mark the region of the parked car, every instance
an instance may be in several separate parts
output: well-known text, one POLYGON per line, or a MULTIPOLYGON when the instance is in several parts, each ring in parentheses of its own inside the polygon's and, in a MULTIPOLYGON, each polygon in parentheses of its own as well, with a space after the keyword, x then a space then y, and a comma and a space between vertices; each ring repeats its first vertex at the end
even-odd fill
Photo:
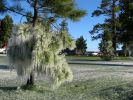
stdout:
POLYGON ((7 53, 7 49, 5 48, 0 48, 0 53, 2 54, 6 54, 7 53))
POLYGON ((93 52, 92 55, 94 56, 98 56, 98 53, 97 52, 93 52))

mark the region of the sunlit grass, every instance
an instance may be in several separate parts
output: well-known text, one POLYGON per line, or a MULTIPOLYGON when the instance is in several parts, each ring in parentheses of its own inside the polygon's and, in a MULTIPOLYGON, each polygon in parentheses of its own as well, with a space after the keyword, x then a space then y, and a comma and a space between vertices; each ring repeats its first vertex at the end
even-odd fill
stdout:
MULTIPOLYGON (((102 61, 102 59, 100 57, 96 56, 80 56, 76 55, 74 56, 66 56, 67 59, 70 60, 72 59, 86 61, 102 61)), ((112 61, 132 61, 133 59, 133 57, 123 57, 119 56, 121 57, 114 57, 112 61)))
POLYGON ((17 87, 8 87, 4 88, 0 87, 0 100, 132 100, 133 98, 133 86, 132 81, 127 81, 121 78, 115 77, 105 77, 97 79, 92 79, 85 81, 77 81, 69 83, 63 84, 59 89, 53 90, 49 89, 45 83, 44 81, 42 84, 42 80, 40 83, 38 80, 37 85, 33 90, 31 90, 17 89, 17 87))
MULTIPOLYGON (((86 80, 75 80, 71 82, 63 84, 57 89, 55 90, 50 89, 49 86, 49 85, 46 80, 36 80, 36 86, 32 88, 28 89, 25 89, 24 87, 20 87, 22 86, 27 82, 25 81, 21 82, 21 81, 19 78, 17 79, 14 72, 10 73, 7 73, 6 77, 7 76, 13 75, 14 78, 12 79, 6 79, 0 80, 0 100, 133 100, 133 78, 123 77, 119 75, 121 75, 127 73, 131 74, 133 72, 133 68, 132 67, 116 66, 112 66, 92 65, 71 65, 69 66, 74 66, 74 68, 87 68, 91 69, 88 71, 93 72, 94 70, 94 75, 98 75, 103 73, 107 74, 102 77, 93 77, 89 76, 87 77, 91 77, 86 80), (114 75, 114 73, 116 74, 118 75, 114 75)), ((6 58, 4 57, 5 58, 0 58, 0 61, 3 63, 4 60, 6 65, 6 58)))

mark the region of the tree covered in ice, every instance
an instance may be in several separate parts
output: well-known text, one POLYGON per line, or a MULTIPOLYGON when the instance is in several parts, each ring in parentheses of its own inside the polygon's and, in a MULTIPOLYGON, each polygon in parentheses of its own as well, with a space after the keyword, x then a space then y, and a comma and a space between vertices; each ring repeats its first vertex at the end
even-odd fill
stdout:
POLYGON ((37 73, 41 73, 46 74, 50 81, 53 86, 59 86, 62 82, 67 81, 71 81, 73 77, 72 73, 67 63, 64 55, 60 55, 60 53, 63 49, 70 48, 74 48, 74 42, 70 35, 64 31, 65 32, 47 32, 46 33, 45 28, 40 22, 34 29, 34 31, 33 33, 32 26, 28 24, 24 24, 20 25, 16 33, 12 35, 12 36, 9 41, 8 57, 11 65, 15 67, 17 71, 18 75, 29 75, 30 77, 30 74, 33 70, 37 72, 37 73))
POLYGON ((34 85, 34 73, 35 71, 39 73, 45 73, 49 78, 53 86, 57 86, 61 83, 67 80, 71 80, 72 78, 72 73, 68 66, 66 61, 64 57, 64 55, 60 55, 60 53, 63 49, 67 48, 71 48, 74 43, 67 31, 62 30, 54 25, 53 24, 59 20, 66 19, 70 19, 74 21, 78 21, 81 17, 85 15, 87 13, 83 10, 79 9, 75 6, 75 1, 73 0, 12 0, 12 3, 9 2, 9 0, 0 0, 0 13, 7 12, 5 13, 11 12, 16 13, 23 16, 27 18, 28 22, 19 26, 16 33, 10 38, 9 45, 8 54, 9 60, 11 65, 15 67, 17 70, 18 75, 23 75, 27 74, 30 76, 27 80, 27 85, 34 85), (54 26, 54 28, 58 29, 58 31, 52 30, 52 26, 54 26), (25 6, 22 5, 25 4, 25 6))

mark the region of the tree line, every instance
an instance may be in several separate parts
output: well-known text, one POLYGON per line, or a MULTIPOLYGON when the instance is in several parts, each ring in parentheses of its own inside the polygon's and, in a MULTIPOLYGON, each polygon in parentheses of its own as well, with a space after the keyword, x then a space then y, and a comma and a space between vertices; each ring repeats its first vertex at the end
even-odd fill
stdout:
POLYGON ((2 19, 0 21, 0 47, 6 46, 8 42, 8 40, 12 32, 13 26, 13 22, 12 18, 8 15, 7 15, 2 19))
POLYGON ((101 43, 99 44, 99 48, 102 53, 106 56, 110 58, 113 58, 111 57, 116 56, 116 50, 119 44, 121 44, 123 49, 123 52, 125 56, 130 55, 129 52, 130 46, 132 45, 133 41, 133 28, 132 30, 133 22, 133 1, 131 0, 102 0, 100 6, 92 13, 92 17, 96 17, 103 16, 105 17, 104 23, 101 24, 101 23, 96 24, 90 32, 91 35, 93 40, 101 39, 101 43))

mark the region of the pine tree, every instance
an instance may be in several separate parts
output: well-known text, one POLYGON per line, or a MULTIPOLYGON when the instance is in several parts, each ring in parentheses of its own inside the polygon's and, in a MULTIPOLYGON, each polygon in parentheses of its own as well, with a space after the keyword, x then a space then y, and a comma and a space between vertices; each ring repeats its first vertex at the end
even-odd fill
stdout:
POLYGON ((122 42, 126 45, 128 45, 132 43, 133 43, 133 39, 132 41, 133 35, 133 28, 132 30, 133 22, 133 4, 132 6, 133 2, 133 1, 129 0, 125 1, 121 0, 120 4, 121 12, 119 16, 119 17, 121 24, 121 31, 120 29, 121 37, 121 42, 122 42))
POLYGON ((79 54, 84 55, 86 51, 87 47, 87 45, 86 41, 83 37, 82 35, 81 37, 79 37, 76 41, 76 53, 79 54))
POLYGON ((108 28, 108 31, 109 29, 112 36, 112 40, 111 40, 113 44, 114 52, 115 54, 117 46, 118 45, 116 45, 118 41, 117 40, 118 36, 117 32, 117 28, 119 28, 119 21, 117 16, 115 15, 117 14, 119 10, 119 5, 118 7, 119 1, 120 0, 102 0, 99 8, 92 13, 92 16, 99 16, 103 15, 106 16, 105 20, 103 24, 97 23, 99 24, 96 24, 90 32, 92 36, 92 37, 94 40, 97 39, 102 38, 102 34, 104 33, 105 29, 105 27, 108 28))
POLYGON ((102 37, 101 43, 99 43, 99 49, 102 54, 101 58, 104 60, 112 60, 114 56, 114 51, 113 53, 114 49, 113 48, 111 38, 112 40, 112 36, 109 30, 107 28, 104 32, 103 36, 102 37))
POLYGON ((25 74, 28 70, 29 76, 29 77, 27 81, 27 85, 34 85, 34 70, 38 68, 38 72, 44 72, 47 74, 49 74, 53 84, 61 83, 67 80, 71 79, 71 73, 70 69, 69 69, 65 59, 64 56, 60 55, 61 56, 58 55, 60 51, 66 47, 70 46, 71 39, 72 38, 63 36, 60 38, 58 38, 62 35, 57 32, 54 31, 50 33, 51 27, 52 24, 53 26, 53 22, 61 18, 70 19, 74 21, 78 21, 80 18, 86 14, 84 10, 77 9, 73 0, 17 0, 17 3, 15 2, 16 0, 13 2, 15 5, 10 6, 10 7, 5 4, 4 7, 7 11, 15 12, 15 13, 28 17, 32 19, 32 26, 28 24, 22 25, 21 24, 17 34, 22 33, 23 38, 21 39, 24 39, 22 43, 19 36, 16 38, 18 39, 17 48, 15 48, 14 41, 11 42, 10 47, 8 51, 8 55, 10 59, 12 64, 16 67, 19 75, 25 74), (28 15, 27 14, 26 9, 21 6, 21 2, 25 2, 31 6, 31 11, 27 11, 32 13, 32 16, 28 15), (16 56, 15 52, 20 52, 21 56, 16 56), (63 42, 65 37, 66 38, 65 44, 65 47, 63 42), (27 46, 31 46, 28 49, 27 46), (33 61, 34 63, 30 60, 34 59, 33 61), (24 59, 24 57, 26 58, 28 59, 24 59), (29 63, 27 62, 29 59, 29 63), (32 63, 34 67, 33 69, 32 63), (15 4, 20 3, 17 5, 15 4), (61 39, 61 41, 58 40, 61 39), (68 43, 66 43, 66 42, 70 42, 68 43), (53 32, 55 33, 54 35, 53 32))
POLYGON ((12 32, 13 25, 13 21, 11 17, 8 15, 7 14, 4 18, 4 19, 1 20, 1 28, 0 26, 1 30, 0 40, 2 45, 4 45, 8 43, 8 40, 12 32))
POLYGON ((6 3, 5 0, 0 0, 0 13, 4 13, 6 11, 5 6, 6 3))

